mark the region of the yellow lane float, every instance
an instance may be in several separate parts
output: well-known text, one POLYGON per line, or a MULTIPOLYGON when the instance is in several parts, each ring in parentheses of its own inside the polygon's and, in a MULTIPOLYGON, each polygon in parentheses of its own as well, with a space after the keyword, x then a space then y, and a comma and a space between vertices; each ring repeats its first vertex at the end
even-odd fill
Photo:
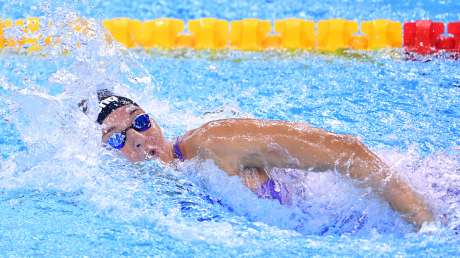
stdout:
POLYGON ((231 28, 230 37, 231 47, 235 49, 242 50, 253 50, 251 51, 261 50, 265 48, 265 43, 269 35, 268 35, 271 30, 271 25, 270 21, 266 20, 254 19, 246 19, 234 21, 231 22, 231 28))
POLYGON ((335 51, 341 49, 350 48, 351 46, 350 42, 354 34, 358 32, 358 22, 342 19, 331 19, 329 20, 323 20, 318 22, 317 49, 324 51, 335 51))
POLYGON ((188 29, 191 34, 193 39, 193 43, 192 47, 196 49, 221 49, 226 48, 229 40, 229 28, 228 21, 212 18, 203 18, 201 19, 192 20, 188 22, 188 29))
POLYGON ((365 21, 361 23, 361 30, 363 34, 365 34, 368 40, 368 44, 367 48, 361 50, 375 50, 385 48, 398 48, 402 46, 403 39, 402 24, 398 22, 396 22, 389 20, 375 20, 373 21, 365 21))
POLYGON ((315 24, 313 21, 309 21, 295 18, 286 19, 280 20, 275 21, 275 30, 280 36, 281 40, 280 47, 287 49, 314 49, 316 45, 315 24))
MULTIPOLYGON (((114 40, 127 48, 143 48, 147 49, 156 48, 164 49, 185 48, 218 50, 223 49, 233 49, 247 51, 259 51, 269 49, 307 50, 334 51, 340 49, 375 50, 385 48, 400 48, 403 44, 402 23, 394 21, 384 20, 362 21, 359 27, 358 22, 344 19, 336 19, 322 20, 317 22, 296 18, 289 18, 272 21, 252 18, 230 21, 213 18, 203 18, 191 20, 186 23, 181 19, 163 18, 143 21, 129 18, 114 18, 101 21, 107 32, 108 40, 114 40)), ((46 45, 51 43, 51 37, 43 39, 40 35, 40 18, 28 18, 16 20, 0 20, 0 48, 28 48, 31 52, 40 49, 40 43, 46 45), (8 38, 4 32, 9 29, 17 28, 23 32, 20 37, 8 38)), ((73 26, 76 32, 87 34, 88 27, 84 18, 79 18, 73 26)), ((59 44, 58 38, 54 43, 59 44)))

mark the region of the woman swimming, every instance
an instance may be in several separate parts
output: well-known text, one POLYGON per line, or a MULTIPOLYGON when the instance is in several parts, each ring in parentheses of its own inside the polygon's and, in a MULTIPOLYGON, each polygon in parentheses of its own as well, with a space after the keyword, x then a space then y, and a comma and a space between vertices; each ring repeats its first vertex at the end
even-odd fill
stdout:
POLYGON ((432 213, 423 199, 400 178, 378 157, 359 141, 356 137, 331 133, 321 129, 313 128, 304 123, 253 119, 226 119, 209 122, 198 128, 187 132, 174 142, 166 141, 158 124, 146 114, 144 110, 131 100, 106 91, 98 93, 101 110, 97 119, 103 130, 102 141, 119 150, 133 163, 147 159, 157 159, 166 164, 179 160, 181 161, 193 159, 204 160, 211 159, 221 169, 231 176, 240 176, 243 184, 260 196, 271 196, 282 202, 279 191, 273 191, 274 184, 265 171, 275 168, 291 168, 312 171, 338 170, 342 174, 357 180, 370 187, 384 199, 408 221, 419 227, 424 223, 434 220, 432 213))

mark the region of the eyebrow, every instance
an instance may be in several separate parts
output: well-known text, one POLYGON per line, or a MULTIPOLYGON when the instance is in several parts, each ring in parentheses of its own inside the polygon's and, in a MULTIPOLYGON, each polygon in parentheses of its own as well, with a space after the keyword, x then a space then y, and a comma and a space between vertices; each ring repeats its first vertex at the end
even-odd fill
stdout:
MULTIPOLYGON (((103 137, 110 133, 111 132, 117 127, 115 126, 110 126, 112 127, 108 127, 110 128, 106 130, 105 131, 102 136, 103 137)), ((131 116, 138 111, 141 110, 139 107, 137 107, 135 108, 129 112, 128 117, 129 115, 129 117, 131 121, 131 116)))
POLYGON ((129 117, 131 117, 131 115, 140 110, 142 110, 138 107, 134 108, 131 112, 130 110, 129 117))
POLYGON ((110 129, 105 130, 102 136, 103 137, 104 137, 115 129, 115 127, 113 126, 109 128, 110 129))

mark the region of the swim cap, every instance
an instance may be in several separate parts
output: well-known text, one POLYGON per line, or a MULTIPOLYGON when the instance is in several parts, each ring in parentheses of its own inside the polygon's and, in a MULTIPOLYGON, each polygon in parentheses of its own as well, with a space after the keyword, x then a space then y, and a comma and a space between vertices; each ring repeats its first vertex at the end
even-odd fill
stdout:
POLYGON ((107 116, 115 110, 120 107, 128 105, 132 105, 139 106, 135 102, 128 98, 114 95, 113 93, 107 90, 103 90, 105 91, 99 91, 97 92, 99 101, 99 105, 101 109, 99 113, 97 119, 97 121, 100 125, 104 121, 107 116))

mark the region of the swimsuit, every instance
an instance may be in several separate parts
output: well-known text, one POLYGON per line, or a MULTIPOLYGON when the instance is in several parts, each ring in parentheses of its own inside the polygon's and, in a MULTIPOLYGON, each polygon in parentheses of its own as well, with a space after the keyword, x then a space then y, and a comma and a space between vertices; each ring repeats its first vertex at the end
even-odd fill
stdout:
POLYGON ((281 204, 289 204, 290 202, 287 189, 283 184, 276 182, 272 179, 270 178, 260 186, 256 193, 258 197, 265 198, 269 198, 278 200, 281 204))

